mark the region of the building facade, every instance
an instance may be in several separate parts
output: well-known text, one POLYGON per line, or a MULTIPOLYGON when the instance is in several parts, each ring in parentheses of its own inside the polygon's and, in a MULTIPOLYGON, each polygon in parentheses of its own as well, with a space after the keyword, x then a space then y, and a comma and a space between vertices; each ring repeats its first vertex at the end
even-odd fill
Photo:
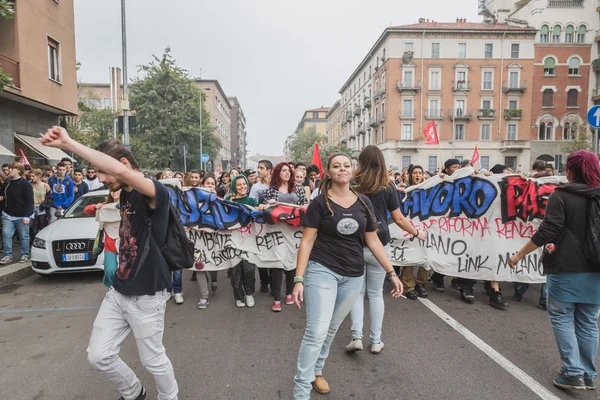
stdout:
POLYGON ((57 162, 66 154, 62 151, 41 146, 36 138, 49 127, 60 123, 61 117, 77 114, 77 89, 73 1, 22 0, 14 3, 15 11, 14 17, 9 20, 0 19, 0 68, 11 76, 14 82, 0 91, 0 144, 8 151, 1 151, 0 160, 6 162, 15 160, 13 153, 19 156, 21 149, 34 166, 57 162))
POLYGON ((228 100, 232 106, 231 121, 231 152, 232 150, 231 162, 233 166, 240 166, 244 171, 247 167, 247 143, 246 118, 240 104, 236 97, 229 97, 228 100))
POLYGON ((327 143, 335 145, 339 145, 340 143, 342 131, 342 118, 341 101, 337 100, 333 106, 328 112, 326 116, 327 120, 326 129, 327 143))
POLYGON ((420 19, 417 24, 387 28, 340 90, 342 118, 342 141, 346 140, 355 157, 365 145, 374 144, 381 148, 388 163, 404 167, 413 164, 419 164, 429 171, 439 170, 447 158, 470 159, 477 145, 481 158, 481 167, 488 169, 496 163, 502 163, 517 169, 530 163, 530 151, 528 138, 531 121, 530 106, 533 94, 530 88, 533 77, 535 51, 534 44, 536 29, 497 24, 470 23, 460 18, 449 24, 420 19), (440 145, 424 145, 422 131, 430 122, 436 125, 440 145))
POLYGON ((313 128, 316 130, 317 134, 325 136, 327 129, 327 114, 331 107, 321 107, 316 109, 306 110, 298 125, 297 130, 307 130, 313 128))
POLYGON ((231 146, 231 121, 232 107, 218 80, 195 80, 196 85, 204 91, 205 95, 205 109, 209 112, 211 123, 215 128, 215 136, 219 139, 221 144, 215 160, 213 160, 213 172, 228 171, 231 166, 231 157, 232 153, 231 146))

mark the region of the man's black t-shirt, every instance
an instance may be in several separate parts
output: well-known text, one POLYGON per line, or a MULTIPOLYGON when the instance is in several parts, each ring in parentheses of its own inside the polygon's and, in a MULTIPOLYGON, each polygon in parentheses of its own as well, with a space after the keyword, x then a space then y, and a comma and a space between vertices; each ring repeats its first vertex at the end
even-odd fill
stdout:
POLYGON ((168 190, 160 183, 152 178, 156 190, 155 209, 151 209, 148 204, 149 198, 135 190, 128 192, 122 189, 120 201, 121 222, 119 232, 120 239, 119 254, 119 264, 113 282, 113 287, 121 294, 130 296, 151 295, 164 289, 171 290, 171 283, 169 269, 159 247, 164 244, 166 240, 170 202, 168 190), (150 219, 154 240, 150 238, 147 219, 150 219))
MULTIPOLYGON (((317 236, 309 259, 322 265, 341 275, 351 277, 363 276, 365 263, 363 251, 365 244, 365 232, 372 232, 376 230, 375 224, 362 203, 358 198, 353 205, 346 209, 337 204, 330 199, 329 203, 334 214, 332 214, 327 207, 324 196, 320 194, 310 203, 303 219, 302 226, 318 229, 317 236)), ((371 201, 365 196, 359 195, 368 207, 372 208, 371 201)))
POLYGON ((381 190, 375 194, 366 196, 371 200, 373 206, 378 224, 378 237, 384 246, 388 244, 391 240, 387 218, 387 211, 392 212, 400 207, 398 194, 396 189, 390 182, 386 188, 381 190))

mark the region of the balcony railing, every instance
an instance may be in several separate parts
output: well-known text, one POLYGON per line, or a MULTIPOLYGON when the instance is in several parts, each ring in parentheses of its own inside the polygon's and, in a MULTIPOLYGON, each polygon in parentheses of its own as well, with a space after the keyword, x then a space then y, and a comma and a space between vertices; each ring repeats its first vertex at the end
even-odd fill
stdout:
POLYGON ((600 88, 596 88, 592 89, 592 100, 595 101, 600 100, 600 88))
POLYGON ((417 151, 420 146, 420 141, 418 140, 408 140, 401 139, 403 140, 398 140, 396 143, 396 152, 400 152, 404 150, 410 150, 417 151))
POLYGON ((341 137, 340 140, 341 143, 346 143, 347 141, 347 139, 345 135, 341 137))
POLYGON ((524 149, 528 148, 528 142, 523 140, 503 140, 501 146, 501 152, 512 151, 521 151, 524 149))
POLYGON ((401 110, 399 113, 399 118, 402 119, 414 119, 416 118, 415 113, 416 112, 412 109, 408 110, 401 110))
POLYGON ((381 88, 376 89, 375 93, 375 97, 379 98, 384 96, 386 92, 385 86, 379 87, 381 88))
POLYGON ((496 115, 495 114, 496 110, 494 109, 479 109, 478 112, 478 118, 482 120, 485 119, 495 119, 496 115))
POLYGON ((354 105, 354 109, 353 114, 356 115, 360 115, 361 113, 361 107, 358 105, 354 105))
POLYGON ((374 117, 369 119, 369 126, 372 127, 377 127, 379 123, 377 119, 377 118, 374 117))
POLYGON ((548 0, 548 8, 583 8, 583 1, 585 0, 548 0))
POLYGON ((364 128, 359 128, 358 133, 359 135, 363 135, 366 134, 366 129, 364 128))
POLYGON ((425 113, 425 119, 430 120, 442 120, 443 118, 443 110, 435 109, 427 109, 425 113))
POLYGON ((465 81, 461 80, 459 81, 453 81, 453 90, 456 91, 469 91, 471 87, 471 85, 470 81, 465 81))
POLYGON ((379 119, 378 123, 381 124, 385 122, 385 115, 381 115, 379 118, 379 119))
POLYGON ((346 113, 346 120, 347 122, 351 122, 352 120, 352 112, 351 110, 347 110, 346 113))
POLYGON ((528 87, 528 81, 516 81, 518 82, 510 81, 504 81, 502 85, 502 89, 504 93, 512 92, 516 92, 523 93, 528 87))
POLYGON ((507 120, 520 120, 522 117, 522 110, 520 109, 505 109, 504 112, 504 118, 507 120))
POLYGON ((471 120, 473 117, 473 111, 471 110, 466 110, 460 109, 452 110, 453 109, 449 110, 449 116, 451 120, 471 120))
POLYGON ((11 86, 18 88, 20 88, 20 69, 19 62, 8 57, 0 53, 0 68, 6 73, 11 76, 12 80, 11 86))
POLYGON ((367 96, 365 96, 364 99, 363 104, 365 108, 370 108, 371 106, 371 99, 367 96))
POLYGON ((409 80, 398 80, 397 83, 397 89, 399 92, 408 91, 416 91, 420 90, 421 86, 421 81, 409 80))
POLYGON ((356 134, 355 132, 351 132, 349 135, 349 139, 351 139, 351 140, 356 138, 356 134))

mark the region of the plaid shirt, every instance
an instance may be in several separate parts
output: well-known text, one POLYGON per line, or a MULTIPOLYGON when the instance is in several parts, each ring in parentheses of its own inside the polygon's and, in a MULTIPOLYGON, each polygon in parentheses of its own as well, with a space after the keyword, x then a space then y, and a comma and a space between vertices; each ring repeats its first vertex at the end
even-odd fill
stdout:
MULTIPOLYGON (((269 200, 273 200, 278 201, 279 194, 279 190, 269 186, 265 191, 263 196, 263 200, 264 204, 267 204, 269 200)), ((308 204, 308 200, 305 193, 303 186, 296 184, 293 191, 297 194, 298 198, 298 202, 296 205, 302 206, 308 204)))

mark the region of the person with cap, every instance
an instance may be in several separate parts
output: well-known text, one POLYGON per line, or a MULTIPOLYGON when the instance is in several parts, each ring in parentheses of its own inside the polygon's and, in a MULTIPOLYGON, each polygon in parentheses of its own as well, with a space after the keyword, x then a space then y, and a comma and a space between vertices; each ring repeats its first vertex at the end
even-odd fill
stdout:
POLYGON ((243 172, 246 177, 248 181, 249 187, 249 192, 251 187, 252 186, 257 183, 258 178, 257 173, 254 169, 247 169, 243 172))

